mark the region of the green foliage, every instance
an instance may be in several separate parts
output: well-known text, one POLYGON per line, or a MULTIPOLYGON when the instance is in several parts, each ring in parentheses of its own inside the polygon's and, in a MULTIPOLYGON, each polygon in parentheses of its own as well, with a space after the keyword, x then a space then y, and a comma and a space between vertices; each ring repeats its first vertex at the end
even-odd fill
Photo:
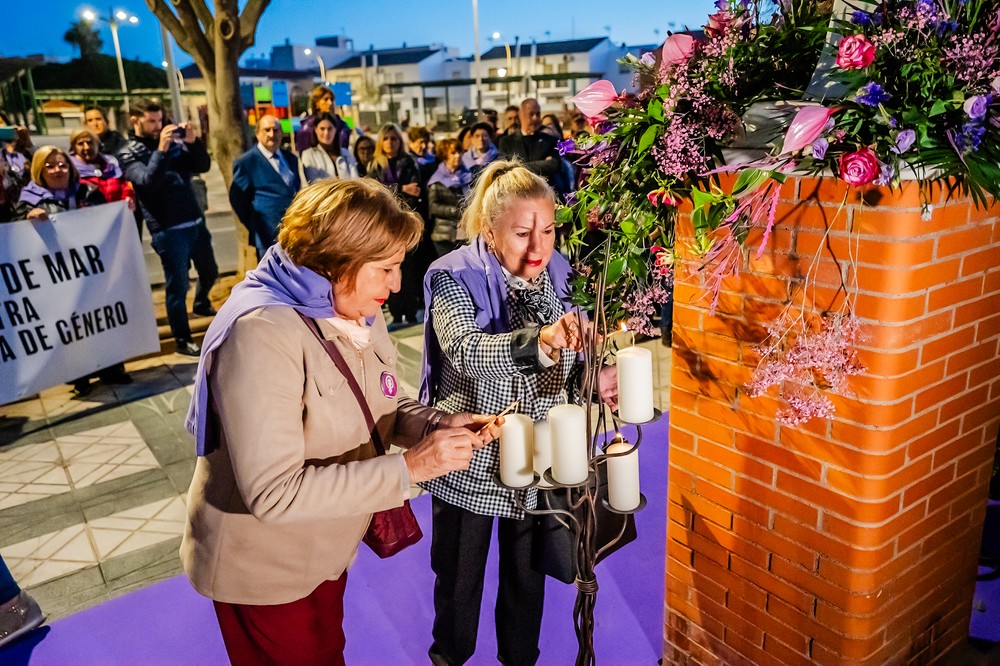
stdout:
MULTIPOLYGON (((32 74, 35 86, 39 90, 88 88, 93 89, 108 89, 120 91, 120 84, 115 56, 99 54, 90 63, 77 59, 65 64, 55 63, 48 63, 32 69, 32 74)), ((123 64, 129 88, 163 88, 167 86, 166 73, 162 68, 140 61, 124 60, 123 64)))

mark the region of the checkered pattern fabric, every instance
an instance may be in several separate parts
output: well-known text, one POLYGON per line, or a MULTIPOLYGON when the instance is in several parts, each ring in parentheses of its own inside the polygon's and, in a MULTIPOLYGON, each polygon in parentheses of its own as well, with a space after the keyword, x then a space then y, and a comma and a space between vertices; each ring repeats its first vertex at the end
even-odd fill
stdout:
MULTIPOLYGON (((440 379, 434 406, 448 412, 498 413, 515 400, 521 400, 517 411, 537 420, 544 419, 551 407, 566 402, 579 379, 576 354, 563 350, 559 361, 549 369, 542 368, 538 360, 538 334, 541 326, 553 323, 564 311, 546 271, 531 288, 537 293, 524 295, 509 282, 507 299, 512 332, 500 334, 487 334, 475 322, 476 307, 468 293, 448 273, 440 272, 432 280, 432 322, 442 351, 440 379)), ((499 446, 496 442, 475 452, 469 470, 453 472, 420 485, 442 500, 478 514, 520 519, 524 516, 513 501, 513 492, 498 487, 493 480, 499 469, 499 446)), ((519 491, 528 508, 536 506, 536 491, 519 491)))

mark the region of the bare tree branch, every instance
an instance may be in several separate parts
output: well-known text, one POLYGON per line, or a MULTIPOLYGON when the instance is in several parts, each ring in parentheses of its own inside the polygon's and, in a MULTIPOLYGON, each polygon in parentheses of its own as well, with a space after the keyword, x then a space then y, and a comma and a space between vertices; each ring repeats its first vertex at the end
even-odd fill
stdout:
POLYGON ((240 26, 241 52, 242 52, 254 45, 256 29, 262 14, 270 3, 270 0, 248 0, 239 18, 240 26))
POLYGON ((212 41, 212 34, 215 28, 214 16, 206 4, 204 0, 190 0, 194 11, 203 26, 205 34, 210 42, 212 41))
POLYGON ((170 9, 164 0, 146 0, 147 6, 160 21, 172 36, 180 48, 190 55, 203 72, 208 68, 214 69, 214 58, 213 51, 205 35, 199 30, 189 30, 170 9))

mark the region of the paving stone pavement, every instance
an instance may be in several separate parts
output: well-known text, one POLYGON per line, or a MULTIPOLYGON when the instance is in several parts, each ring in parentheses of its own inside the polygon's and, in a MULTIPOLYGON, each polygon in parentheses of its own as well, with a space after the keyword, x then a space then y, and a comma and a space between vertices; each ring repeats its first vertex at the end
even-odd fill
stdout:
MULTIPOLYGON (((185 496, 195 463, 193 440, 183 427, 197 360, 174 354, 163 354, 127 363, 126 368, 135 382, 124 386, 97 385, 86 399, 74 395, 68 385, 53 387, 32 398, 0 407, 0 551, 17 581, 37 599, 50 619, 61 617, 182 572, 178 554, 185 513, 185 496)), ((411 395, 416 395, 422 347, 422 327, 413 327, 394 332, 402 387, 411 395)), ((665 410, 669 401, 669 351, 656 340, 644 343, 655 351, 654 380, 658 387, 658 405, 665 410)))

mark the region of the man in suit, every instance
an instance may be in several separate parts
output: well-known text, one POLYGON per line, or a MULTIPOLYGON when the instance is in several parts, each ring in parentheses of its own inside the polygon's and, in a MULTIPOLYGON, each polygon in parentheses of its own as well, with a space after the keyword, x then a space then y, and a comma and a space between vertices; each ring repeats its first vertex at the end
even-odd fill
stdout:
POLYGON ((562 194, 568 191, 568 184, 561 182, 561 165, 556 138, 539 130, 541 126, 541 109, 536 99, 526 98, 519 107, 519 128, 508 132, 499 138, 498 149, 503 159, 516 159, 531 171, 545 178, 557 193, 562 194))
POLYGON ((264 115, 258 121, 255 134, 258 143, 234 162, 233 178, 229 193, 231 205, 239 220, 249 230, 250 242, 256 247, 258 262, 268 248, 276 242, 279 224, 286 210, 301 186, 297 158, 290 152, 281 148, 283 133, 279 120, 271 115, 264 115))

